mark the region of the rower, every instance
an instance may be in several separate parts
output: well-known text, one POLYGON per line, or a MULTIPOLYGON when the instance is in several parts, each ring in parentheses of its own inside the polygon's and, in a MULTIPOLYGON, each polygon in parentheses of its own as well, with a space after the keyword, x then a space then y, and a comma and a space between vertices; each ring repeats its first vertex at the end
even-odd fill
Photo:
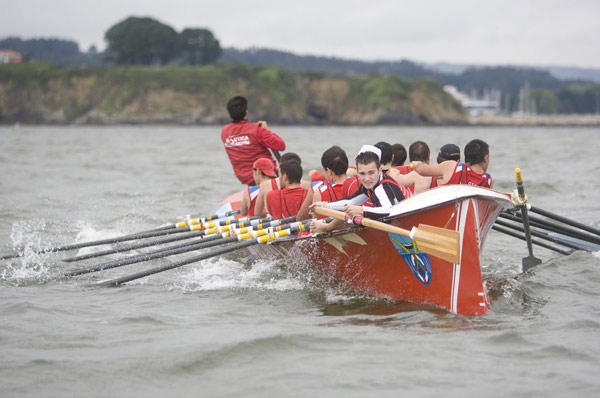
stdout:
POLYGON ((429 165, 418 161, 411 163, 411 167, 419 174, 425 176, 433 176, 441 179, 440 183, 443 185, 460 184, 465 184, 485 187, 490 189, 493 185, 493 180, 491 176, 487 171, 490 162, 489 145, 480 139, 474 139, 467 144, 464 149, 465 163, 452 160, 447 160, 437 165, 429 165))
POLYGON ((410 166, 405 166, 404 164, 407 158, 407 152, 405 148, 402 144, 397 143, 392 145, 393 152, 392 167, 396 170, 401 174, 407 174, 411 171, 410 166))
MULTIPOLYGON (((336 202, 327 203, 323 202, 315 202, 311 207, 325 207, 343 211, 356 222, 360 222, 360 218, 365 217, 376 219, 386 217, 389 213, 392 206, 411 196, 411 192, 399 183, 383 174, 380 162, 381 150, 371 145, 363 145, 356 158, 357 172, 361 185, 355 194, 336 202), (370 206, 365 205, 370 201, 370 206)), ((343 221, 335 220, 328 224, 316 222, 311 222, 311 232, 316 233, 330 231, 343 225, 343 221)))
POLYGON ((452 160, 460 163, 460 149, 457 145, 453 144, 446 144, 441 147, 437 157, 437 163, 439 164, 447 160, 452 160))
POLYGON ((259 191, 260 183, 271 181, 277 177, 271 159, 265 158, 260 158, 253 163, 253 177, 255 185, 249 185, 244 193, 240 210, 240 214, 242 215, 255 216, 255 207, 259 191))
MULTIPOLYGON (((395 178, 398 182, 409 188, 412 192, 416 194, 437 186, 437 179, 433 177, 422 176, 415 172, 413 170, 407 174, 401 174, 395 178)), ((424 163, 429 164, 430 160, 430 150, 428 145, 422 141, 414 141, 409 148, 409 158, 411 162, 416 161, 424 162, 424 163)))
MULTIPOLYGON (((264 181, 260 184, 260 188, 258 194, 255 207, 255 215, 259 216, 263 216, 267 214, 266 201, 267 196, 269 192, 280 189, 280 179, 275 178, 269 181, 264 181)), ((281 156, 280 163, 283 163, 289 161, 294 161, 301 165, 301 158, 295 153, 291 152, 287 152, 281 156)), ((301 179, 300 183, 302 187, 311 191, 312 192, 311 182, 301 179)))
POLYGON ((348 168, 348 159, 344 150, 338 146, 332 146, 324 152, 321 158, 321 164, 323 168, 323 172, 322 176, 326 179, 320 184, 313 187, 313 202, 331 202, 339 200, 343 198, 342 193, 342 186, 347 177, 346 173, 348 168))
POLYGON ((227 104, 227 110, 232 120, 233 121, 222 128, 221 138, 228 156, 232 165, 234 173, 242 184, 251 185, 255 184, 253 177, 252 166, 255 161, 260 158, 268 158, 275 165, 271 151, 282 151, 286 148, 284 141, 277 135, 268 129, 266 121, 260 121, 256 123, 248 123, 248 102, 245 97, 237 96, 230 99, 227 104))
POLYGON ((295 161, 287 161, 280 164, 280 185, 281 189, 269 192, 266 197, 266 204, 269 214, 276 219, 286 218, 287 217, 296 216, 298 221, 303 220, 308 218, 308 210, 309 206, 312 202, 312 190, 301 187, 302 167, 295 161))

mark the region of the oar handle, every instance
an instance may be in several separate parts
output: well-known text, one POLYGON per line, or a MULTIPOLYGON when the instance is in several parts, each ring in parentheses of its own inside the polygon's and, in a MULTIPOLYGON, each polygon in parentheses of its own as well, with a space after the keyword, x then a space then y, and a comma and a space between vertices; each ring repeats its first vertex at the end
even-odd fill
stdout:
POLYGON ((526 197, 524 192, 524 188, 522 176, 520 167, 515 169, 516 181, 516 185, 519 198, 520 202, 524 203, 525 201, 526 203, 526 197))
MULTIPOLYGON (((383 231, 398 234, 404 236, 411 237, 411 232, 405 229, 381 222, 364 217, 361 217, 360 224, 364 226, 369 227, 383 231)), ((323 207, 315 207, 314 211, 318 214, 334 218, 339 220, 348 222, 353 223, 352 219, 350 216, 343 212, 323 207)))

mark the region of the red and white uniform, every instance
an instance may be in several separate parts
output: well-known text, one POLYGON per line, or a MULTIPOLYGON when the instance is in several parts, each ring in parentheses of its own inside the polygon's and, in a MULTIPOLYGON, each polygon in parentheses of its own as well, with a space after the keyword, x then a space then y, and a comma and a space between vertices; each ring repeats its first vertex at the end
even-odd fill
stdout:
POLYGON ((342 211, 345 205, 363 205, 363 216, 374 219, 385 217, 389 215, 391 207, 403 200, 412 196, 412 193, 405 187, 393 179, 383 175, 380 180, 372 189, 367 189, 361 184, 359 188, 353 195, 342 200, 328 204, 326 207, 342 211))
POLYGON ((281 190, 273 190, 267 194, 266 202, 268 213, 275 219, 280 219, 297 215, 308 193, 307 189, 300 187, 295 188, 285 188, 281 190))
POLYGON ((272 158, 268 148, 277 151, 281 151, 285 150, 285 143, 279 136, 267 129, 259 126, 255 123, 250 123, 245 120, 225 125, 222 130, 221 138, 235 174, 242 184, 251 184, 253 180, 252 167, 255 161, 260 158, 272 158))
POLYGON ((487 188, 491 188, 492 184, 492 176, 488 173, 479 174, 474 171, 465 163, 461 162, 457 162, 453 173, 450 179, 443 185, 460 184, 465 184, 484 187, 487 188))
POLYGON ((259 192, 259 186, 254 185, 256 186, 248 186, 247 189, 249 196, 250 200, 250 204, 248 208, 248 216, 254 216, 255 214, 255 208, 256 202, 259 192))
POLYGON ((338 201, 343 198, 342 191, 343 184, 331 184, 325 180, 323 183, 314 189, 315 193, 318 190, 321 196, 321 201, 328 202, 338 201))

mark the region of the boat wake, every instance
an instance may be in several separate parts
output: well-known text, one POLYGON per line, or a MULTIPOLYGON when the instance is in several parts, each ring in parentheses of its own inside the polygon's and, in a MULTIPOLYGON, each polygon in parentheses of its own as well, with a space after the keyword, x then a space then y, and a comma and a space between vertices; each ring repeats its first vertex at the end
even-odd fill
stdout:
POLYGON ((303 290, 306 286, 305 282, 290 274, 275 261, 259 261, 249 266, 237 261, 221 257, 210 261, 206 261, 180 276, 175 283, 176 287, 186 291, 203 291, 237 289, 253 289, 281 291, 303 290))

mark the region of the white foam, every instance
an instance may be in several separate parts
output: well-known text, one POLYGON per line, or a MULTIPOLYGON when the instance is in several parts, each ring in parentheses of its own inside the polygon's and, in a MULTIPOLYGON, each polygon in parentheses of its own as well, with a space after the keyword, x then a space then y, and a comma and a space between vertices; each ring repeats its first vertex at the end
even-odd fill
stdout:
POLYGON ((189 273, 182 275, 180 287, 185 290, 198 291, 218 290, 248 288, 282 291, 300 290, 304 288, 304 284, 300 281, 290 276, 278 266, 276 262, 268 262, 260 261, 255 263, 250 267, 238 262, 222 258, 210 261, 205 261, 194 267, 189 273))

